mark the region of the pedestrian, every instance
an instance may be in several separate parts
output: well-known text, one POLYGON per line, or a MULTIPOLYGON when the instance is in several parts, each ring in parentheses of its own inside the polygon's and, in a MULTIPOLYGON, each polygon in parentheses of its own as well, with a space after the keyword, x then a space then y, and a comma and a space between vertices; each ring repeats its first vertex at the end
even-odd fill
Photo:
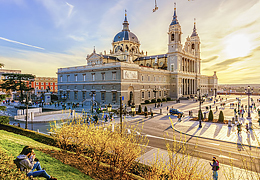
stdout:
POLYGON ((162 106, 162 101, 161 103, 161 108, 162 106))
POLYGON ((39 161, 36 157, 35 159, 35 154, 33 148, 28 147, 30 146, 25 146, 19 156, 18 155, 15 161, 14 161, 18 168, 22 171, 26 172, 27 176, 30 177, 43 177, 49 180, 57 180, 57 178, 55 178, 47 174, 47 172, 43 169, 42 169, 39 161), (37 171, 34 171, 35 170, 37 171))
POLYGON ((157 107, 155 102, 155 109, 157 107))
POLYGON ((210 163, 211 166, 213 171, 213 180, 218 180, 218 171, 217 173, 218 169, 218 167, 217 169, 218 165, 215 157, 213 157, 212 162, 213 160, 213 164, 210 163))
POLYGON ((17 126, 20 127, 20 123, 18 123, 17 126))
POLYGON ((218 111, 218 107, 216 105, 216 111, 218 111))
POLYGON ((249 131, 249 127, 247 122, 245 127, 248 134, 249 131))

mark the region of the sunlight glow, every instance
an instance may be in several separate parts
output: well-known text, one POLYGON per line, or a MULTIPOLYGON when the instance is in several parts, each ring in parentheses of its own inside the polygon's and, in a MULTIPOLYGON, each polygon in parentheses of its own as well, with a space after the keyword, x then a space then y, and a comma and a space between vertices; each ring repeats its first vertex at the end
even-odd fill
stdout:
POLYGON ((244 56, 248 55, 251 49, 251 44, 249 38, 244 34, 237 34, 230 36, 226 41, 226 45, 227 43, 225 50, 228 56, 228 58, 244 57, 244 56))

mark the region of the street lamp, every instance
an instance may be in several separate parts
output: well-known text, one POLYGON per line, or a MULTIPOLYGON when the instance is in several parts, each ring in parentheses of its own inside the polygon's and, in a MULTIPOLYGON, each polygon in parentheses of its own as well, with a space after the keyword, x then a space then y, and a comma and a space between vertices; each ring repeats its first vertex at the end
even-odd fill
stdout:
POLYGON ((202 99, 200 94, 200 90, 198 87, 197 91, 199 92, 199 100, 198 98, 199 102, 199 114, 198 112, 199 116, 199 128, 202 128, 201 119, 202 118, 201 115, 202 115, 201 108, 202 99))
POLYGON ((110 112, 112 111, 112 107, 110 103, 109 104, 107 107, 107 109, 109 113, 109 120, 110 118, 110 112))
POLYGON ((253 91, 254 90, 249 88, 251 87, 249 85, 247 89, 245 89, 245 92, 248 96, 248 115, 247 119, 251 119, 250 112, 250 95, 252 95, 253 91))
POLYGON ((134 117, 135 114, 135 108, 136 110, 134 102, 132 106, 131 105, 131 110, 133 114, 134 117))
POLYGON ((215 99, 217 95, 217 88, 214 88, 215 94, 215 99))
POLYGON ((94 99, 95 95, 96 96, 95 92, 91 92, 88 94, 92 97, 92 101, 91 112, 93 113, 94 99))

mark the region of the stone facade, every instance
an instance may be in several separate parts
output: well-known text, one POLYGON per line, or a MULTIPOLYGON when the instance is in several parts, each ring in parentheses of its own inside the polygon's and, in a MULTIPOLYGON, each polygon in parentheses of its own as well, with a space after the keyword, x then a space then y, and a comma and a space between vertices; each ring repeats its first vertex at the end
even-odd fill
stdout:
POLYGON ((213 95, 218 83, 218 80, 215 71, 213 76, 209 76, 201 75, 200 39, 197 33, 195 21, 191 36, 187 36, 184 47, 181 42, 181 27, 177 19, 176 8, 174 8, 174 15, 169 27, 168 36, 168 52, 164 54, 149 56, 140 49, 140 43, 136 35, 129 30, 129 25, 126 14, 123 24, 123 29, 114 38, 112 44, 112 49, 108 55, 105 51, 99 54, 94 49, 93 53, 87 56, 87 65, 83 66, 64 68, 60 68, 57 73, 58 77, 58 91, 60 98, 69 102, 76 102, 89 103, 94 102, 99 105, 103 105, 112 104, 119 105, 120 96, 123 96, 123 104, 130 105, 134 103, 139 104, 145 102, 145 100, 173 98, 188 97, 196 96, 198 87, 201 91, 201 94, 213 95))

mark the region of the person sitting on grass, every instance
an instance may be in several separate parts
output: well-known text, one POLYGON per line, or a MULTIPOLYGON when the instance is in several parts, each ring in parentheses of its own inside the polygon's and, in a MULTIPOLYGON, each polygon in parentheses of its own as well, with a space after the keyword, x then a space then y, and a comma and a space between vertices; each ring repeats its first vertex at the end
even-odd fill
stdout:
POLYGON ((57 178, 55 178, 47 174, 47 172, 43 169, 42 169, 39 161, 36 157, 35 159, 35 154, 33 148, 28 147, 30 146, 25 146, 19 156, 17 156, 17 159, 19 163, 19 166, 20 170, 26 172, 27 176, 30 177, 44 177, 49 180, 57 180, 57 178), (36 170, 36 171, 33 170, 37 169, 36 170))

